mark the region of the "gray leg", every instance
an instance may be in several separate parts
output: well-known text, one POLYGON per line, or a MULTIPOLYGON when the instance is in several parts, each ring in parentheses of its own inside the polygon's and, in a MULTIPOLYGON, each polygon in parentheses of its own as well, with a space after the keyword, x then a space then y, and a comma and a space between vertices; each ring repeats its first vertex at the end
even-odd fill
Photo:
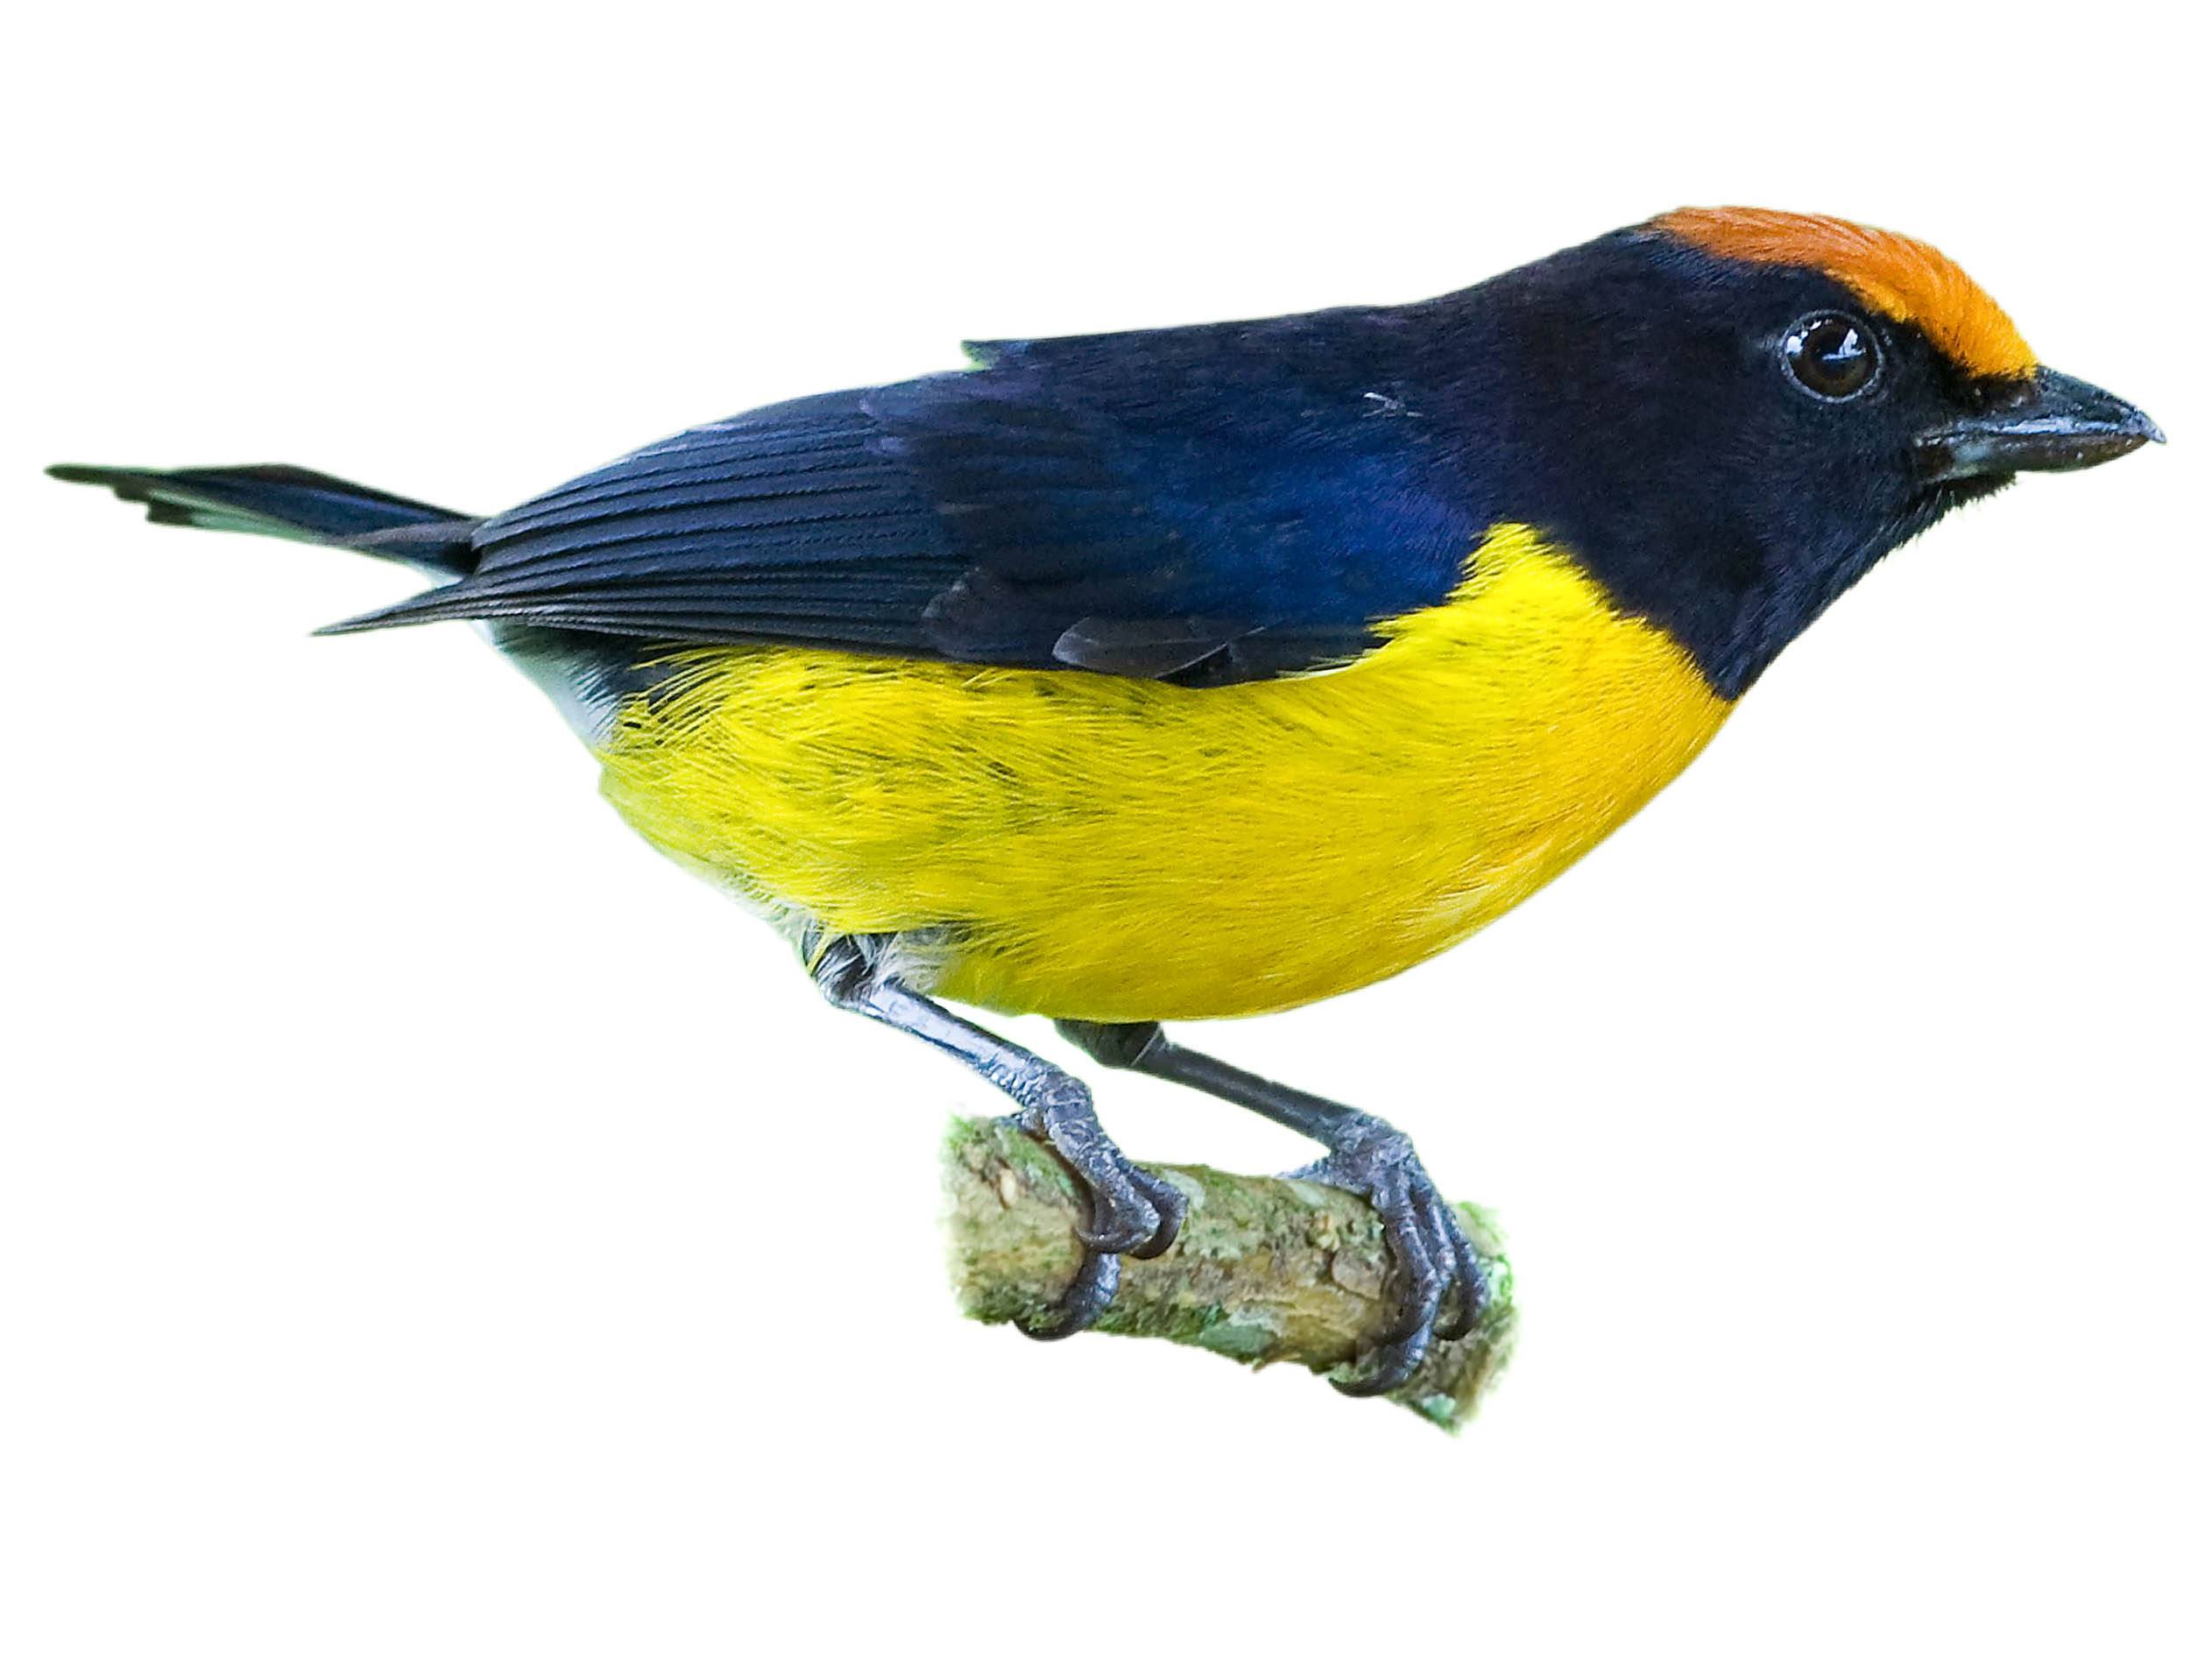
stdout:
POLYGON ((1440 1196, 1406 1136, 1377 1117, 1260 1077, 1170 1041, 1156 1023, 1111 1025, 1063 1020, 1057 1027, 1071 1041, 1103 1063, 1170 1080, 1246 1107, 1325 1145, 1328 1155, 1295 1175, 1358 1192, 1376 1210, 1401 1275, 1401 1316, 1353 1377, 1336 1385, 1349 1394, 1385 1394, 1406 1382, 1424 1358, 1434 1337, 1453 1339, 1471 1331, 1487 1302, 1489 1288, 1479 1258, 1452 1206, 1440 1196))
POLYGON ((1054 1147, 1075 1172, 1087 1196, 1090 1215, 1081 1232, 1086 1256, 1051 1321, 1026 1333, 1045 1338, 1067 1336, 1091 1324, 1111 1302, 1118 1286, 1120 1254, 1147 1259, 1162 1253, 1173 1243, 1188 1202, 1175 1187, 1134 1166, 1106 1135, 1095 1113, 1089 1091, 1079 1079, 915 992, 886 967, 880 941, 837 937, 819 947, 809 971, 834 1005, 904 1030, 965 1063, 1015 1102, 1014 1123, 1054 1147))

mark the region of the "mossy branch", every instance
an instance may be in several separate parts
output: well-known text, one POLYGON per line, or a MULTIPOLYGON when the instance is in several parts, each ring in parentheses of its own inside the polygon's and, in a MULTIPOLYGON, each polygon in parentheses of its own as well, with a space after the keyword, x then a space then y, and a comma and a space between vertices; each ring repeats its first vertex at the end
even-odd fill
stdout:
MULTIPOLYGON (((1094 1329, 1195 1345, 1255 1366, 1288 1360, 1322 1373, 1346 1365, 1388 1323, 1395 1307, 1389 1257, 1375 1212, 1357 1196, 1304 1181, 1231 1175, 1204 1167, 1146 1166, 1190 1196, 1190 1211, 1176 1246, 1155 1260, 1124 1260, 1120 1292, 1094 1329)), ((1001 1119, 954 1119, 943 1147, 952 1274, 964 1311, 984 1323, 1034 1322, 1044 1317, 1078 1267, 1080 1197, 1074 1177, 1051 1150, 1001 1119)), ((1489 1268, 1494 1295, 1476 1329, 1463 1339, 1438 1343, 1406 1386, 1388 1397, 1451 1430, 1462 1426, 1509 1352, 1515 1324, 1510 1270, 1488 1216, 1472 1205, 1457 1206, 1489 1268)))

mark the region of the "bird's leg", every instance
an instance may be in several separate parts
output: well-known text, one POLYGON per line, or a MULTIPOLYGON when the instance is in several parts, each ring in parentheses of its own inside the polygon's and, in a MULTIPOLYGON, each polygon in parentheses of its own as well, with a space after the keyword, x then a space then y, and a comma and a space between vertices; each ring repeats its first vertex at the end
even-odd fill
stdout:
POLYGON ((1024 1331, 1043 1339, 1070 1335, 1090 1325, 1112 1301, 1118 1285, 1121 1254, 1144 1259, 1158 1255, 1173 1243, 1188 1204, 1175 1186, 1134 1166, 1106 1134, 1097 1118, 1088 1087, 1077 1077, 951 1012, 905 985, 888 964, 881 940, 836 937, 818 942, 809 953, 809 971, 832 1004, 908 1032, 965 1063, 1009 1097, 1017 1105, 1011 1121, 1053 1147, 1075 1173, 1086 1195, 1089 1218, 1079 1232, 1087 1253, 1052 1318, 1024 1331))
POLYGON ((1481 1263, 1452 1206, 1442 1198, 1406 1136, 1378 1117, 1262 1078, 1169 1041, 1156 1023, 1108 1024, 1062 1020, 1057 1027, 1071 1042, 1101 1062, 1178 1083, 1247 1108, 1325 1145, 1328 1154, 1295 1175, 1353 1190, 1365 1197, 1376 1210, 1401 1278, 1400 1317, 1352 1376, 1336 1386, 1356 1395, 1386 1393, 1403 1385, 1417 1368, 1436 1337, 1452 1340, 1471 1331, 1488 1300, 1488 1285, 1481 1263))

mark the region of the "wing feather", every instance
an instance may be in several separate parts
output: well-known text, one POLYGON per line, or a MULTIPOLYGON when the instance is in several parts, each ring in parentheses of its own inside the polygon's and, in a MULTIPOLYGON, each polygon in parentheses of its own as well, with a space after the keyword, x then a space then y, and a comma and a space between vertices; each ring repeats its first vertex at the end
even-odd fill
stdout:
MULTIPOLYGON (((1214 684, 1327 667, 1368 646, 1377 621, 1444 597, 1477 535, 1417 421, 1371 420, 1386 345, 1403 334, 1364 313, 1055 342, 992 342, 974 371, 776 406, 676 434, 484 522, 475 533, 476 570, 463 581, 337 626, 337 632, 464 616, 687 642, 770 640, 1214 684)), ((1407 406, 1403 373, 1388 381, 1391 408, 1407 406)))

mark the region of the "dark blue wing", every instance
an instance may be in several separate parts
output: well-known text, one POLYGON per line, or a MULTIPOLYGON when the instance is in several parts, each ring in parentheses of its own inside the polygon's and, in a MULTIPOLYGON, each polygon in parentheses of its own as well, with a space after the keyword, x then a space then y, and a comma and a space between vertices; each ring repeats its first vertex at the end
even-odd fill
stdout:
POLYGON ((1376 621, 1439 600, 1451 589, 1481 526, 1454 499, 1442 436, 1424 420, 1404 313, 1346 311, 1263 323, 975 347, 976 370, 774 406, 679 434, 486 522, 477 532, 477 568, 467 579, 342 627, 492 617, 675 642, 784 640, 869 652, 1218 683, 1292 672, 1351 657, 1372 643, 1376 621))

